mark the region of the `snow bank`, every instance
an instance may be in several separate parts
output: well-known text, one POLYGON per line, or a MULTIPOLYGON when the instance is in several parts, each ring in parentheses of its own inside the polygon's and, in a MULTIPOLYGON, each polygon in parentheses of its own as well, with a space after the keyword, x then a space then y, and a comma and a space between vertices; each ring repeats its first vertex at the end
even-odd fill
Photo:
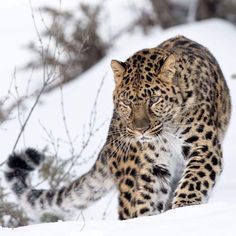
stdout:
POLYGON ((42 236, 40 235, 49 236, 53 235, 62 236, 74 236, 78 235, 83 236, 128 236, 133 235, 137 236, 152 235, 164 235, 168 236, 170 235, 181 236, 185 235, 192 236, 206 235, 223 236, 221 235, 230 236, 235 236, 236 232, 235 217, 236 219, 236 204, 212 204, 186 207, 173 210, 163 213, 160 215, 149 217, 143 217, 125 221, 92 221, 62 222, 34 225, 12 229, 0 228, 0 234, 6 236, 42 236))

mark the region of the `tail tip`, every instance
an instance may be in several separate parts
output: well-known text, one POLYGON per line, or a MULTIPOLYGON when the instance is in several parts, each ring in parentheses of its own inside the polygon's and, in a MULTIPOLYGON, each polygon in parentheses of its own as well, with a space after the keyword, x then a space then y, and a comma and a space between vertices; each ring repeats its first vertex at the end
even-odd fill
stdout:
POLYGON ((36 149, 32 148, 27 148, 25 151, 26 155, 30 158, 33 163, 38 166, 38 165, 42 164, 41 163, 44 159, 44 155, 37 151, 36 149))
POLYGON ((32 148, 28 148, 24 150, 19 152, 14 152, 10 155, 9 156, 6 164, 7 166, 6 170, 4 172, 6 181, 11 185, 11 189, 15 192, 17 196, 21 196, 28 187, 27 183, 27 179, 31 171, 35 170, 41 163, 44 159, 44 155, 37 151, 36 149, 32 148))
POLYGON ((10 169, 18 169, 28 171, 32 171, 37 167, 38 167, 43 160, 44 160, 44 156, 35 149, 33 148, 27 148, 26 150, 19 152, 13 152, 9 157, 7 161, 7 164, 10 169))

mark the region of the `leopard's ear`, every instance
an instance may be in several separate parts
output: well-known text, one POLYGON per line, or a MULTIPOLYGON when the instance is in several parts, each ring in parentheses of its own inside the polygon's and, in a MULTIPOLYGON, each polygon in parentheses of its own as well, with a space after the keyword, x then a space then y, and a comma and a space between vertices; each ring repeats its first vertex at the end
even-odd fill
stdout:
POLYGON ((159 74, 160 78, 165 82, 169 83, 173 83, 174 81, 175 76, 176 72, 176 59, 175 55, 172 54, 168 56, 168 57, 163 60, 162 59, 162 63, 159 74))
POLYGON ((125 63, 115 60, 111 60, 111 67, 113 71, 114 75, 114 80, 115 78, 116 85, 120 84, 120 83, 122 80, 125 70, 125 63))

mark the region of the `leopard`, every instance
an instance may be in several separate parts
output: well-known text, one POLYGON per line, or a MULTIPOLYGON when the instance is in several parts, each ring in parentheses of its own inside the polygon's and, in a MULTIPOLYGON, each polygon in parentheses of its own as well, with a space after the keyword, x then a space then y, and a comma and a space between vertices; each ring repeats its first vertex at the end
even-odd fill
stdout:
POLYGON ((45 158, 45 154, 33 148, 28 148, 22 151, 14 152, 8 156, 5 176, 13 191, 23 206, 31 208, 36 212, 46 212, 50 210, 55 213, 61 214, 85 209, 115 188, 118 193, 118 214, 120 221, 143 216, 151 216, 176 208, 206 203, 223 169, 222 143, 229 124, 231 111, 231 100, 229 90, 221 69, 216 59, 206 47, 194 41, 183 36, 176 36, 163 42, 156 47, 143 49, 135 53, 125 61, 111 60, 111 68, 114 75, 115 87, 112 95, 114 107, 105 144, 101 149, 95 162, 90 170, 64 187, 56 189, 35 189, 28 184, 30 173, 40 166, 45 158))

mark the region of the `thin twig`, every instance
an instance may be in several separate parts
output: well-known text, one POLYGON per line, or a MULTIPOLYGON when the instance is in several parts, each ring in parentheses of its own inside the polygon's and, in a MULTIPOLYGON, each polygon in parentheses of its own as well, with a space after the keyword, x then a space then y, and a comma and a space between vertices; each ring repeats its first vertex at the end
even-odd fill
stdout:
POLYGON ((64 101, 63 86, 61 83, 59 87, 60 88, 61 100, 60 99, 62 114, 62 118, 64 126, 64 127, 70 148, 71 156, 74 157, 75 153, 75 149, 73 145, 73 143, 69 130, 66 117, 65 110, 64 101))
MULTIPOLYGON (((25 121, 22 124, 21 130, 20 131, 14 144, 12 151, 14 152, 21 137, 30 118, 38 103, 43 93, 48 85, 53 82, 55 78, 52 77, 54 76, 47 76, 46 78, 46 69, 47 65, 46 64, 46 60, 43 61, 45 62, 43 75, 44 74, 43 78, 44 80, 43 85, 38 94, 36 97, 35 101, 28 114, 25 121)), ((29 0, 30 10, 31 8, 31 14, 36 32, 38 37, 38 39, 41 45, 42 55, 43 58, 46 58, 45 52, 44 50, 43 41, 39 32, 36 22, 32 5, 31 0, 29 0)), ((46 53, 48 52, 48 48, 47 47, 46 53)))
POLYGON ((98 129, 94 129, 96 118, 96 109, 99 96, 104 83, 105 77, 105 75, 102 79, 102 80, 97 91, 92 109, 90 116, 89 127, 89 131, 88 136, 85 141, 84 141, 79 153, 71 158, 70 161, 71 165, 61 179, 62 182, 68 175, 72 169, 76 164, 78 160, 79 159, 80 159, 85 149, 86 149, 95 133, 98 132, 98 129))
POLYGON ((21 137, 29 120, 39 101, 41 97, 41 96, 45 89, 47 85, 47 83, 45 83, 41 90, 36 98, 36 99, 27 116, 26 119, 22 125, 20 132, 18 135, 13 147, 12 151, 14 152, 21 137))

